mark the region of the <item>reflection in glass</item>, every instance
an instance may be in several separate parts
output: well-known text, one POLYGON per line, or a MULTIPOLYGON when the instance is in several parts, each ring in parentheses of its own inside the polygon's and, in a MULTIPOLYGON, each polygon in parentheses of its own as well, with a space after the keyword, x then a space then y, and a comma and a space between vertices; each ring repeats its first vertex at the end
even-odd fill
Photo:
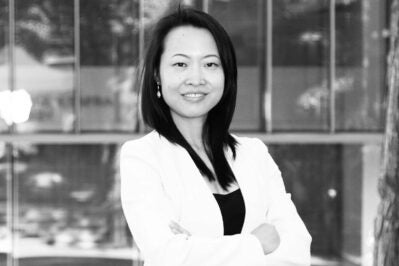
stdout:
POLYGON ((324 0, 316 1, 287 1, 273 0, 273 46, 272 103, 272 124, 274 130, 328 130, 328 110, 329 94, 328 89, 329 37, 329 1, 324 0))
POLYGON ((336 90, 336 117, 338 130, 367 130, 371 131, 382 130, 383 126, 383 96, 385 80, 385 38, 384 34, 385 22, 385 1, 368 1, 355 0, 353 1, 341 1, 337 2, 335 7, 336 13, 336 56, 337 60, 336 73, 337 77, 336 90))
POLYGON ((16 124, 16 130, 20 132, 53 131, 69 131, 73 130, 74 115, 72 106, 73 98, 73 1, 64 0, 52 1, 38 0, 30 1, 16 0, 15 9, 16 44, 14 50, 16 65, 16 71, 15 90, 23 90, 28 93, 33 103, 28 122, 16 124))
POLYGON ((9 77, 10 73, 9 72, 9 56, 8 58, 9 52, 8 48, 9 22, 9 17, 8 0, 0 0, 0 133, 8 131, 8 126, 6 122, 6 114, 7 110, 5 108, 1 103, 7 100, 4 96, 5 93, 10 90, 9 77))
POLYGON ((101 0, 97 1, 80 1, 80 16, 81 78, 81 129, 88 131, 131 131, 137 128, 137 87, 135 83, 136 72, 139 61, 139 35, 140 31, 139 10, 139 1, 123 0, 101 0))
MULTIPOLYGON (((298 211, 312 236, 312 258, 315 265, 361 265, 349 263, 343 255, 360 260, 362 253, 362 220, 362 184, 363 180, 362 163, 364 149, 359 145, 269 145, 270 152, 281 170, 287 191, 291 194, 298 211)), ((379 168, 379 162, 370 162, 374 167, 379 168)))
POLYGON ((132 259, 140 260, 137 249, 132 250, 132 241, 121 210, 119 194, 120 188, 117 157, 117 145, 28 145, 16 145, 17 155, 16 164, 24 165, 24 169, 17 174, 18 182, 18 223, 17 248, 16 253, 22 262, 32 261, 32 258, 41 258, 43 265, 54 259, 58 263, 65 261, 65 265, 80 265, 84 262, 91 265, 132 265, 132 259), (113 263, 107 264, 111 258, 113 263))
POLYGON ((260 66, 263 60, 261 50, 263 44, 261 39, 263 9, 262 1, 254 1, 236 0, 234 1, 210 1, 209 13, 215 17, 225 28, 232 40, 236 51, 238 70, 238 86, 236 111, 231 128, 237 130, 243 129, 248 130, 259 130, 260 126, 260 101, 261 97, 260 84, 260 74, 262 70, 260 66))
POLYGON ((143 15, 144 39, 144 47, 147 47, 146 43, 147 44, 151 36, 150 36, 152 28, 159 19, 163 16, 170 12, 176 11, 180 3, 185 6, 192 7, 197 9, 202 10, 203 6, 203 0, 165 0, 163 1, 151 0, 149 1, 143 1, 143 15))

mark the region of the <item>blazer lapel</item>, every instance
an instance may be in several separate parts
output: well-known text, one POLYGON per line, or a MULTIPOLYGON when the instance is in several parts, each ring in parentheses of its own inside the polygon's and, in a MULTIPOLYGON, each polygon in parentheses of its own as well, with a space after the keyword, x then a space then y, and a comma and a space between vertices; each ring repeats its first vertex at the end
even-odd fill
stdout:
POLYGON ((179 204, 180 212, 179 216, 181 225, 189 231, 193 233, 196 233, 207 236, 221 236, 224 232, 222 216, 217 202, 198 169, 188 153, 185 149, 177 145, 173 145, 163 138, 163 141, 167 141, 168 149, 167 155, 168 153, 170 155, 165 158, 169 158, 168 167, 174 168, 175 177, 169 177, 177 181, 182 189, 178 192, 182 194, 176 199, 180 202, 179 204))

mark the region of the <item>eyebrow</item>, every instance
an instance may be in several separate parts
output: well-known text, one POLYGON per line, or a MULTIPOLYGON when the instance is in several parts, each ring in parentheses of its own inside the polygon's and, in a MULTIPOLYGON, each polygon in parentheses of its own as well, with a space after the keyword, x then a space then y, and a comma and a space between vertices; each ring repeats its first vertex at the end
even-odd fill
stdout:
MULTIPOLYGON (((210 54, 203 57, 204 58, 215 57, 219 59, 220 59, 218 55, 214 54, 210 54)), ((182 56, 183 57, 189 58, 189 56, 185 54, 183 54, 177 53, 179 54, 174 54, 172 57, 182 56)))

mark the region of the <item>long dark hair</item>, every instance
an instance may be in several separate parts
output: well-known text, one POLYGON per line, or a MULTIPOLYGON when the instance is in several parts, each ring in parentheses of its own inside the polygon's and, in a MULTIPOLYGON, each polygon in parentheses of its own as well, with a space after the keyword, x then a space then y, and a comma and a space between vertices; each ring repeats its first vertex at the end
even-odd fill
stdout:
POLYGON ((227 161, 225 154, 225 148, 230 148, 235 159, 237 142, 228 132, 231 123, 235 108, 237 91, 237 69, 235 53, 233 45, 228 35, 222 26, 212 17, 206 13, 196 10, 179 6, 178 10, 160 19, 154 28, 151 40, 148 47, 143 65, 143 70, 141 76, 142 81, 141 102, 141 110, 144 122, 155 130, 171 142, 180 145, 187 150, 202 175, 206 176, 211 181, 218 181, 222 188, 226 190, 232 182, 236 181, 235 177, 227 161), (214 168, 216 177, 194 150, 181 133, 176 126, 173 120, 168 106, 163 99, 156 96, 156 81, 159 71, 160 59, 164 49, 164 40, 168 33, 174 28, 187 25, 208 30, 212 35, 216 43, 225 77, 225 81, 223 94, 217 105, 210 110, 205 121, 202 136, 206 152, 214 168))

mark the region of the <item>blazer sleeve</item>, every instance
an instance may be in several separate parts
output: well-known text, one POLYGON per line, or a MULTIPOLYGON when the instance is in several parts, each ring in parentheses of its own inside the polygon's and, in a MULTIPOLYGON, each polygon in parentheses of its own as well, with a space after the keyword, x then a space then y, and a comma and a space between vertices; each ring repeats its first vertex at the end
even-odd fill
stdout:
POLYGON ((124 214, 133 236, 144 258, 146 265, 157 266, 194 266, 198 265, 217 266, 240 266, 245 265, 258 266, 265 265, 265 256, 260 242, 253 234, 239 234, 231 236, 207 237, 193 234, 188 239, 185 235, 172 233, 169 227, 169 221, 175 219, 172 205, 164 190, 157 167, 147 160, 130 152, 126 152, 126 148, 122 147, 120 160, 121 182, 121 198, 124 214))
POLYGON ((263 181, 265 181, 267 191, 270 201, 266 216, 266 221, 274 225, 280 236, 280 246, 273 252, 266 256, 267 265, 298 265, 309 266, 311 257, 310 250, 311 241, 312 239, 297 211, 295 206, 291 199, 291 195, 286 192, 281 173, 278 167, 270 155, 266 146, 261 140, 256 139, 256 147, 259 158, 259 163, 264 176, 269 178, 263 181))

